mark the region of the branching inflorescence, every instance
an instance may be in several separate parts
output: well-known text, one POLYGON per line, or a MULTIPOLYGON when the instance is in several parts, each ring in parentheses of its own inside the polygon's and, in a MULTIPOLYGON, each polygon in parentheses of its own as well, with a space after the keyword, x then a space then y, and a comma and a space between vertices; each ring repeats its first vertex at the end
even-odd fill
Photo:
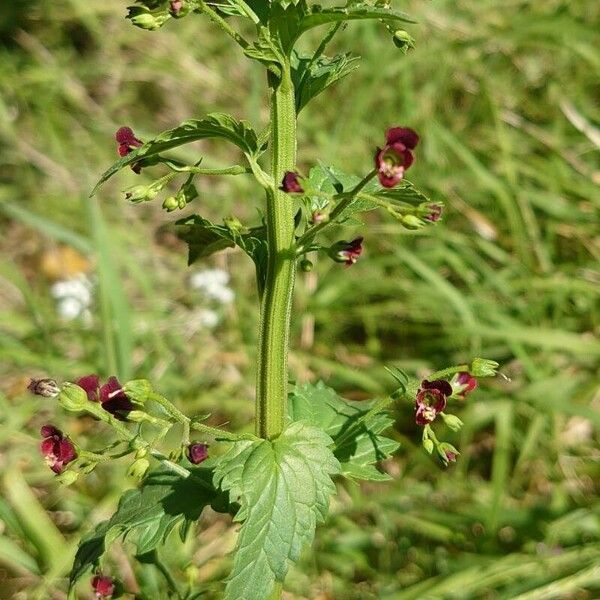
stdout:
POLYGON ((204 417, 189 417, 142 378, 122 384, 112 375, 103 384, 97 375, 82 376, 60 386, 50 379, 32 381, 28 389, 41 397, 56 398, 65 411, 89 414, 114 432, 115 438, 107 448, 88 450, 53 425, 42 427, 41 453, 62 482, 68 484, 107 461, 128 457, 129 474, 141 481, 139 487, 124 494, 114 515, 91 531, 81 542, 71 573, 71 586, 93 569, 92 589, 98 598, 118 597, 121 586, 105 573, 104 556, 110 542, 120 535, 136 545, 136 556, 155 562, 173 598, 197 598, 193 581, 184 592, 158 558, 158 548, 176 526, 183 539, 206 506, 233 514, 242 525, 224 598, 228 600, 264 600, 279 598, 289 565, 313 539, 316 525, 326 517, 336 478, 381 481, 391 478, 380 466, 400 445, 385 434, 394 424, 389 410, 396 402, 414 403, 416 425, 422 428, 422 445, 429 454, 435 451, 445 466, 460 455, 455 446, 439 440, 432 426, 440 420, 452 431, 462 427, 459 417, 446 412, 451 401, 462 401, 477 387, 477 378, 495 375, 497 364, 483 359, 439 371, 420 381, 397 369, 389 369, 399 386, 389 397, 367 402, 348 402, 322 383, 297 385, 289 391, 287 362, 292 299, 296 269, 310 270, 310 256, 318 252, 350 268, 363 254, 364 236, 331 242, 330 233, 361 212, 382 208, 406 229, 418 229, 439 222, 443 204, 429 200, 404 177, 415 159, 420 136, 410 127, 391 126, 367 162, 375 161, 363 178, 348 174, 335 167, 315 166, 303 174, 296 164, 296 127, 298 114, 314 97, 356 69, 356 58, 346 54, 327 57, 326 48, 345 22, 364 19, 379 22, 391 33, 393 42, 405 53, 414 44, 410 35, 396 25, 412 19, 383 2, 348 2, 345 6, 326 8, 300 0, 226 0, 217 3, 200 0, 139 0, 129 10, 129 20, 138 27, 154 31, 175 18, 206 16, 250 59, 263 64, 270 95, 270 121, 265 131, 258 134, 249 123, 219 112, 191 119, 143 143, 130 127, 121 127, 115 135, 119 160, 102 175, 99 186, 126 166, 143 177, 160 170, 155 180, 126 189, 125 199, 136 204, 162 196, 166 212, 181 210, 197 198, 194 179, 205 176, 252 176, 265 193, 264 219, 249 225, 230 217, 217 224, 198 214, 176 220, 178 234, 189 246, 188 264, 235 245, 254 261, 260 306, 255 433, 240 435, 207 425, 204 417), (186 163, 169 155, 170 150, 209 137, 236 145, 245 162, 218 168, 203 167, 201 156, 186 163), (318 26, 327 26, 321 42, 310 55, 297 51, 296 42, 304 33, 318 26), (182 434, 178 446, 165 454, 165 436, 173 430, 182 434), (239 31, 254 30, 254 39, 248 40, 239 31), (236 27, 245 19, 252 27, 236 27), (203 438, 192 442, 192 431, 203 438))

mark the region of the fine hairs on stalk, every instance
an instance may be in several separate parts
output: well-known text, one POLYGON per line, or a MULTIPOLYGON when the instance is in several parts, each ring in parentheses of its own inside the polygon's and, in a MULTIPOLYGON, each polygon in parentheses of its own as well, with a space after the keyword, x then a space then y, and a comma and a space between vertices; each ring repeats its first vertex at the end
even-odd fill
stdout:
POLYGON ((317 161, 305 172, 296 165, 298 115, 309 102, 355 70, 357 60, 348 54, 328 55, 329 45, 347 21, 370 20, 398 47, 398 61, 415 43, 406 28, 414 21, 407 15, 384 4, 354 3, 328 9, 302 0, 294 2, 232 0, 218 4, 195 0, 139 0, 129 8, 129 24, 152 32, 182 19, 208 19, 231 43, 231 49, 264 67, 264 82, 270 98, 270 119, 265 131, 259 132, 248 122, 220 112, 194 117, 146 140, 136 134, 133 121, 113 132, 117 160, 101 177, 94 191, 124 168, 141 182, 124 190, 124 202, 137 203, 159 201, 178 237, 187 244, 189 265, 234 246, 253 262, 256 272, 259 320, 254 433, 238 433, 213 425, 207 415, 189 415, 169 397, 169 390, 142 377, 124 382, 119 373, 79 374, 72 381, 32 380, 28 389, 40 397, 51 398, 66 412, 90 415, 114 437, 108 447, 96 448, 50 423, 41 428, 41 453, 61 484, 72 484, 108 461, 123 461, 138 487, 123 493, 113 517, 98 524, 81 540, 70 575, 70 590, 85 576, 97 598, 108 599, 132 592, 114 575, 109 546, 120 537, 140 564, 153 565, 167 597, 192 599, 203 593, 202 582, 190 576, 181 579, 161 554, 164 541, 177 530, 183 543, 206 507, 232 515, 240 524, 230 572, 221 589, 224 600, 267 600, 281 597, 289 567, 313 541, 316 525, 326 519, 331 498, 341 478, 382 482, 392 478, 381 464, 399 448, 394 426, 394 406, 404 402, 414 407, 414 423, 421 431, 423 448, 445 467, 458 460, 461 452, 443 437, 459 430, 463 422, 449 411, 455 402, 465 402, 478 386, 478 378, 495 376, 498 363, 480 358, 418 378, 394 367, 387 369, 397 388, 388 396, 361 402, 347 401, 322 381, 289 383, 288 358, 295 272, 312 270, 314 256, 321 254, 338 269, 348 269, 361 260, 371 237, 363 225, 349 239, 339 238, 340 227, 355 227, 361 213, 378 209, 408 232, 440 226, 444 203, 426 196, 407 180, 407 173, 419 163, 420 136, 409 124, 382 123, 380 145, 364 149, 364 173, 355 175, 317 161), (250 177, 264 197, 260 220, 247 223, 231 215, 216 223, 204 217, 195 182, 202 177, 250 177), (172 150, 206 138, 233 145, 231 164, 205 168, 204 157, 189 152, 187 162, 172 150), (310 53, 298 51, 297 39, 315 27, 323 36, 310 53), (196 211, 174 220, 171 214, 189 207, 196 211))

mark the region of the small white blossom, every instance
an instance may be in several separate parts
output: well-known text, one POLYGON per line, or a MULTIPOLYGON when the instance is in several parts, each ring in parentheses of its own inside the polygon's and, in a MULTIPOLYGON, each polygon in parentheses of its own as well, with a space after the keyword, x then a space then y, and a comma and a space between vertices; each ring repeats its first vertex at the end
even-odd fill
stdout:
POLYGON ((235 294, 233 290, 227 285, 229 281, 230 277, 228 273, 221 269, 207 269, 192 274, 190 278, 190 286, 194 289, 201 292, 208 298, 216 301, 221 304, 229 304, 234 300, 235 294))
POLYGON ((91 314, 89 308, 92 302, 92 283, 87 276, 82 273, 74 277, 56 282, 52 286, 50 290, 51 294, 57 301, 57 311, 60 317, 65 320, 73 320, 78 318, 82 318, 88 322, 91 318, 91 314))

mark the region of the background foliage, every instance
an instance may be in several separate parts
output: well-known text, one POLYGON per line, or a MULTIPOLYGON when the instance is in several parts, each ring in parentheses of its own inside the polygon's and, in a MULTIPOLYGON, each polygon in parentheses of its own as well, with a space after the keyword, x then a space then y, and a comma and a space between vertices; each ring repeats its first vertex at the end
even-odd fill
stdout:
MULTIPOLYGON (((500 361, 505 375, 473 394, 459 413, 467 425, 456 442, 463 452, 458 464, 446 470, 421 451, 410 405, 402 409, 395 437, 403 446, 386 467, 394 483, 342 484, 328 524, 318 528, 317 545, 285 582, 289 599, 594 598, 600 593, 600 530, 598 492, 599 245, 598 240, 600 115, 596 106, 600 8, 589 1, 410 0, 397 6, 420 20, 411 30, 418 48, 403 57, 376 24, 353 24, 336 39, 340 51, 352 49, 362 56, 361 69, 302 111, 298 157, 305 172, 319 158, 360 174, 370 168, 373 149, 389 124, 409 124, 423 135, 410 178, 433 198, 447 201, 445 223, 422 233, 408 233, 386 217, 367 214, 365 231, 367 254, 350 270, 324 260, 299 281, 291 367, 298 380, 321 378, 355 401, 375 396, 395 387, 382 366, 393 365, 420 374, 479 354, 500 361)), ((29 376, 50 375, 67 379, 91 372, 146 377, 188 412, 212 413, 210 422, 243 429, 251 420, 257 322, 252 266, 245 256, 233 250, 211 261, 232 274, 236 302, 217 305, 218 326, 207 327, 207 297, 190 287, 184 247, 162 224, 183 214, 165 216, 158 205, 128 206, 120 190, 143 180, 130 173, 115 177, 94 200, 87 197, 98 174, 115 159, 114 130, 127 123, 143 140, 188 118, 223 109, 262 125, 268 116, 261 73, 203 19, 190 18, 150 35, 124 22, 125 2, 30 1, 0 5, 0 354, 1 409, 0 598, 62 598, 77 538, 111 513, 122 490, 133 485, 124 475, 127 466, 112 465, 69 488, 58 488, 39 458, 37 429, 51 420, 75 436, 102 439, 102 429, 87 419, 74 420, 23 392, 29 376), (66 321, 57 313, 52 284, 83 273, 93 282, 91 317, 66 321)), ((206 598, 220 598, 235 534, 229 517, 206 511, 184 551, 166 552, 172 567, 202 582, 206 598)), ((262 194, 244 178, 199 180, 197 203, 210 218, 229 212, 242 220, 255 218, 262 194)), ((149 564, 134 574, 125 551, 116 549, 111 570, 145 597, 160 597, 164 580, 149 564)), ((206 166, 230 165, 229 147, 201 141, 206 166)))

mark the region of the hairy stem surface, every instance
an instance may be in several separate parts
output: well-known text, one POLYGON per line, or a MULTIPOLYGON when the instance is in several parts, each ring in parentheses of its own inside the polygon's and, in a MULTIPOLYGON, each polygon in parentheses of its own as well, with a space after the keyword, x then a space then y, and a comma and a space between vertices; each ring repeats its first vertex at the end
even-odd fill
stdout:
POLYGON ((271 94, 271 131, 270 140, 273 184, 267 191, 267 212, 266 216, 269 253, 267 271, 261 309, 256 406, 256 429, 259 436, 269 439, 277 436, 283 428, 287 398, 289 332, 295 269, 294 212, 292 196, 278 189, 285 172, 294 170, 296 155, 296 119, 294 89, 291 79, 289 64, 286 64, 280 79, 270 76, 271 94))

